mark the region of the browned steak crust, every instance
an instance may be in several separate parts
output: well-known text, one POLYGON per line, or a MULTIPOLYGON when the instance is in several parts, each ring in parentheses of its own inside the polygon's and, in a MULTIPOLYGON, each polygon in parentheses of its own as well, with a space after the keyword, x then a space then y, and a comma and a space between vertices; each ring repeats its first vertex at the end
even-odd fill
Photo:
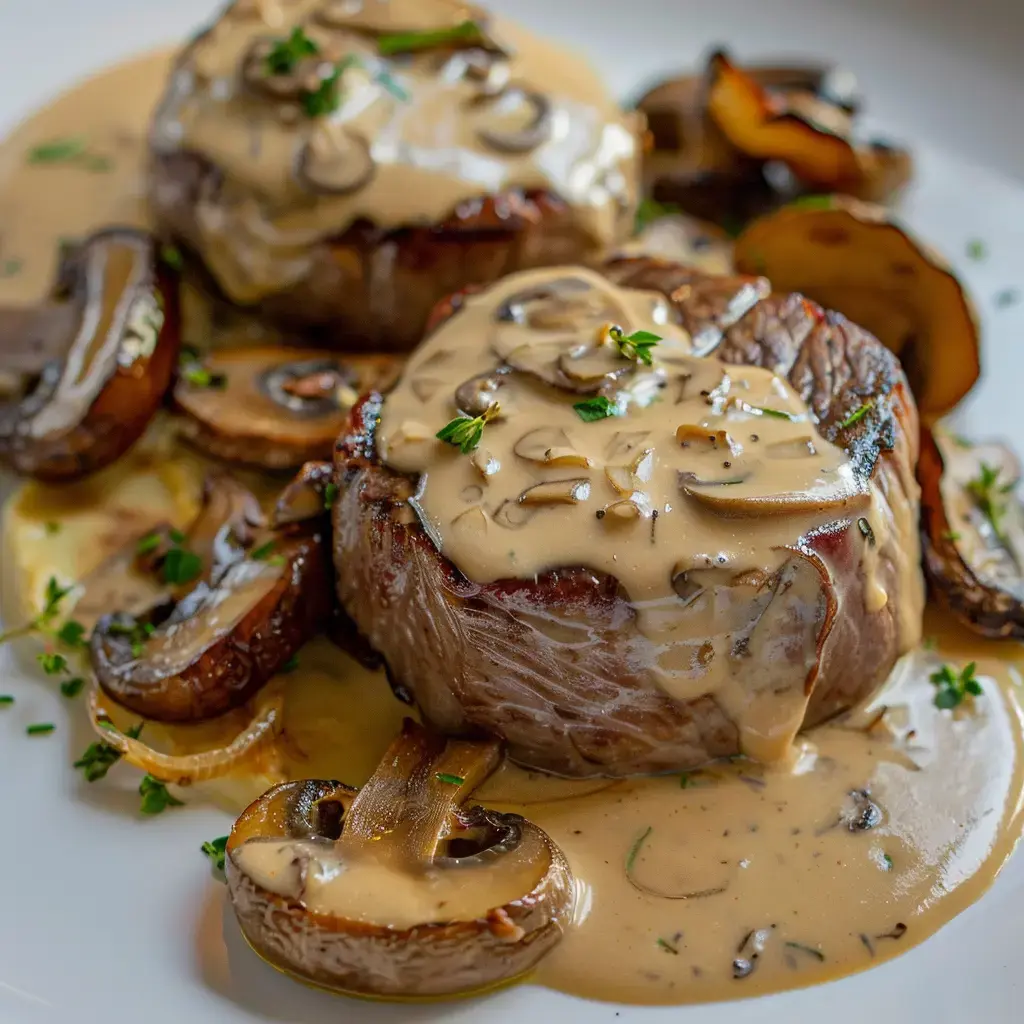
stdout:
MULTIPOLYGON (((371 642, 386 657, 393 680, 413 695, 427 720, 448 733, 495 733, 506 739, 512 757, 527 765, 571 776, 613 775, 681 769, 738 751, 738 730, 710 695, 688 702, 674 701, 658 687, 637 655, 635 613, 616 579, 579 567, 555 567, 535 580, 505 580, 483 586, 469 581, 434 548, 405 503, 415 483, 381 466, 375 455, 374 431, 383 398, 375 394, 356 407, 336 453, 335 556, 341 602, 371 642)), ((797 295, 772 295, 736 320, 729 303, 748 278, 712 278, 670 262, 639 258, 612 262, 604 272, 619 285, 660 290, 674 302, 691 334, 721 327, 724 335, 716 355, 725 362, 760 365, 787 377, 819 420, 819 431, 844 449, 874 484, 887 528, 883 536, 865 535, 865 524, 846 518, 794 543, 794 553, 775 580, 775 595, 784 595, 799 574, 818 573, 820 590, 813 626, 818 632, 804 679, 811 697, 804 725, 813 725, 871 694, 919 632, 920 584, 915 473, 918 439, 916 408, 898 361, 867 332, 797 295), (844 428, 851 410, 869 402, 867 412, 844 428), (864 571, 865 545, 872 546, 870 575, 864 571), (878 586, 889 597, 880 608, 873 596, 878 586)), ((435 324, 459 308, 457 295, 440 309, 435 324)), ((769 665, 750 664, 751 680, 769 665)))

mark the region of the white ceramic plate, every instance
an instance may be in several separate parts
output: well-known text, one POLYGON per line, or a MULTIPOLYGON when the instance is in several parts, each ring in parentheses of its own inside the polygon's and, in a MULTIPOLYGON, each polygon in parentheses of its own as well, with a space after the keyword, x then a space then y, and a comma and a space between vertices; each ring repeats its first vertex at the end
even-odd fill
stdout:
MULTIPOLYGON (((1020 921, 1024 919, 1024 854, 1018 853, 989 895, 933 938, 896 961, 850 979, 794 993, 707 1007, 644 1009, 589 1003, 524 985, 487 999, 425 1006, 390 1006, 342 1000, 295 985, 261 963, 244 945, 225 906, 224 891, 197 850, 202 840, 226 831, 228 816, 194 806, 147 821, 137 817, 137 776, 115 767, 106 786, 87 786, 68 766, 90 739, 80 713, 0 651, 0 678, 18 702, 0 717, 0 1023, 96 1024, 139 1019, 147 1024, 359 1021, 376 1022, 491 1021, 522 1015, 536 1021, 719 1024, 862 1023, 867 1015, 898 1022, 1021 1021, 1020 921), (56 721, 56 735, 30 740, 23 732, 28 721, 56 721)), ((824 0, 633 0, 620 4, 594 0, 504 0, 493 5, 589 51, 624 95, 662 71, 689 66, 712 42, 728 41, 741 57, 799 54, 839 59, 859 74, 877 124, 912 141, 921 163, 918 183, 905 205, 906 218, 955 262, 977 298, 985 328, 985 377, 958 415, 966 431, 1007 436, 1024 450, 1024 300, 1000 308, 998 294, 1024 287, 1024 187, 1011 177, 1024 175, 1024 137, 1019 130, 1019 101, 1024 92, 1024 68, 1019 61, 1024 9, 1018 0, 866 0, 842 5, 824 0), (975 237, 986 243, 987 259, 969 261, 966 246, 975 237)), ((130 52, 180 37, 213 11, 211 0, 0 0, 0 131, 79 75, 130 52)))

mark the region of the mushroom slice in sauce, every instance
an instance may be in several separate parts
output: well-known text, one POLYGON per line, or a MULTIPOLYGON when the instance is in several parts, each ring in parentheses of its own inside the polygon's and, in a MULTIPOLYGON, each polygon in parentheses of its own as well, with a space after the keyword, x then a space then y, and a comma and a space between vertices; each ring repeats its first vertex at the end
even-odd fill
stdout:
POLYGON ((203 357, 203 368, 220 386, 197 386, 182 376, 174 388, 174 404, 180 415, 179 429, 183 437, 210 455, 233 462, 272 470, 297 468, 306 462, 330 458, 335 441, 360 393, 389 387, 400 371, 401 360, 394 356, 342 356, 317 350, 269 346, 218 351, 203 357))
POLYGON ((498 395, 512 369, 512 367, 504 366, 473 377, 459 385, 455 392, 455 401, 457 409, 470 416, 482 416, 496 401, 505 406, 505 400, 498 395))
POLYGON ((590 482, 584 478, 547 481, 533 485, 524 490, 517 499, 518 503, 529 506, 541 505, 564 504, 574 505, 589 499, 591 488, 590 482))
POLYGON ((157 243, 147 233, 123 227, 97 232, 80 245, 66 248, 51 300, 36 310, 0 309, 0 341, 5 369, 28 379, 18 396, 0 404, 0 462, 27 476, 53 482, 72 480, 92 473, 115 461, 139 438, 158 409, 172 378, 179 344, 177 281, 171 270, 159 260, 157 243))
POLYGON ((327 0, 318 7, 316 16, 323 24, 333 27, 375 34, 416 34, 455 28, 471 21, 482 27, 486 24, 487 13, 477 5, 445 0, 367 0, 363 2, 348 0, 327 0))
POLYGON ((1024 511, 1015 491, 1021 474, 1020 462, 1012 451, 1000 444, 972 444, 941 429, 923 433, 918 474, 922 489, 922 532, 924 565, 933 595, 972 630, 987 637, 1024 639, 1024 511))
POLYGON ((521 816, 462 806, 472 790, 497 767, 500 757, 497 743, 446 742, 409 720, 359 794, 335 782, 291 782, 274 788, 246 809, 234 825, 227 846, 226 870, 229 894, 242 931, 259 956, 314 983, 353 993, 395 997, 425 997, 470 992, 518 977, 534 967, 560 940, 571 919, 574 884, 566 859, 546 834, 521 816))
POLYGON ((512 123, 478 128, 476 133, 484 143, 499 152, 514 154, 527 153, 541 146, 551 138, 554 122, 551 104, 547 97, 537 91, 521 88, 513 83, 496 95, 484 94, 474 102, 474 106, 484 106, 487 110, 512 123), (525 120, 521 112, 524 108, 526 115, 525 120))
POLYGON ((201 574, 190 584, 177 587, 173 599, 135 614, 119 612, 101 617, 92 633, 91 660, 98 682, 108 696, 136 713, 159 721, 188 722, 214 717, 244 703, 265 684, 298 649, 327 624, 333 603, 325 529, 244 535, 251 525, 254 500, 240 486, 222 483, 214 489, 182 546, 192 555, 204 550, 201 574))
POLYGON ((296 167, 296 174, 301 184, 310 192, 326 195, 345 195, 359 190, 373 178, 376 168, 369 145, 365 139, 342 126, 326 123, 317 128, 301 150, 296 167))
POLYGON ((520 437, 513 447, 514 453, 524 459, 546 466, 575 466, 589 468, 593 462, 575 448, 566 432, 560 428, 541 427, 532 430, 520 437))
POLYGON ((279 69, 271 70, 268 66, 268 57, 281 40, 274 37, 266 37, 255 40, 241 61, 241 77, 244 84, 255 93, 279 100, 297 100, 306 88, 309 78, 324 61, 324 57, 314 54, 296 61, 290 71, 284 73, 279 69))
POLYGON ((941 258, 907 231, 885 209, 837 195, 800 201, 751 223, 736 242, 737 269, 766 276, 776 290, 799 292, 828 308, 835 309, 874 334, 901 359, 923 418, 931 422, 955 406, 973 385, 979 375, 979 335, 975 311, 959 280, 941 258))

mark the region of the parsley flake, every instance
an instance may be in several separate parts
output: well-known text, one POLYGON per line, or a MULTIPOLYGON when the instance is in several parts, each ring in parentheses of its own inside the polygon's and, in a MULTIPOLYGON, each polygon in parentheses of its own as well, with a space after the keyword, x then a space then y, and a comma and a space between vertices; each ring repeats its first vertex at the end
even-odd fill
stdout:
POLYGON ((979 239, 972 239, 967 243, 966 250, 966 255, 972 260, 977 261, 981 261, 985 259, 987 255, 987 249, 984 242, 979 239))
POLYGON ((639 330, 626 336, 619 326, 612 326, 609 331, 609 336, 618 349, 619 354, 626 358, 648 366, 653 365, 653 357, 651 351, 663 338, 651 332, 639 330))
POLYGON ((139 793, 141 797, 140 812, 147 815, 156 815, 171 807, 184 806, 183 802, 174 797, 167 789, 166 784, 147 773, 140 782, 139 793))
POLYGON ((68 620, 61 626, 56 635, 58 640, 63 644, 72 648, 81 648, 87 646, 88 638, 85 626, 74 620, 68 620))
POLYGON ((435 773, 435 779, 440 782, 456 786, 461 785, 465 782, 465 778, 452 774, 438 772, 440 773, 435 773))
POLYGON ((97 172, 110 171, 113 162, 108 158, 90 151, 87 140, 82 136, 53 139, 29 149, 27 159, 30 164, 69 164, 82 167, 87 170, 97 172))
POLYGON ((970 698, 980 696, 983 692, 980 684, 975 677, 976 663, 972 662, 958 673, 946 663, 937 671, 930 675, 930 680, 937 689, 933 702, 938 709, 954 709, 970 698))
POLYGON ((37 723, 26 726, 26 734, 30 736, 41 735, 48 735, 55 731, 55 725, 51 723, 37 723))
POLYGON ((500 410, 499 402, 493 402, 482 415, 476 417, 460 416, 452 420, 437 432, 435 438, 459 448, 462 454, 467 454, 477 448, 482 438, 484 427, 496 417, 500 410))
POLYGON ((84 687, 85 681, 82 677, 74 677, 60 684, 60 689, 63 696, 69 699, 76 697, 84 687))
POLYGON ((333 506, 339 494, 339 489, 337 484, 333 482, 326 483, 324 491, 324 508, 329 511, 333 506))
POLYGON ((36 659, 47 675, 53 675, 70 673, 67 660, 63 655, 49 652, 44 652, 36 655, 36 659))
POLYGON ((225 865, 226 845, 228 840, 228 836, 222 836, 210 841, 203 842, 200 848, 201 852, 209 859, 216 869, 223 870, 225 865))
POLYGON ((179 546, 175 546, 168 551, 163 563, 162 572, 164 581, 169 584, 183 585, 193 582, 201 575, 203 568, 202 559, 194 553, 179 546))
POLYGON ((583 422, 592 422, 619 415, 617 405, 604 396, 596 396, 574 404, 573 408, 583 422))
POLYGON ((0 694, 0 706, 9 706, 15 704, 15 699, 12 695, 6 694, 0 694))
POLYGON ((383 35, 378 38, 378 50, 380 54, 386 56, 437 48, 460 42, 483 42, 483 34, 479 25, 470 19, 450 28, 430 31, 396 33, 383 35))
POLYGON ((292 73, 303 58, 316 55, 321 51, 315 41, 308 37, 301 26, 296 26, 288 38, 277 40, 265 59, 266 68, 268 75, 284 75, 292 73))

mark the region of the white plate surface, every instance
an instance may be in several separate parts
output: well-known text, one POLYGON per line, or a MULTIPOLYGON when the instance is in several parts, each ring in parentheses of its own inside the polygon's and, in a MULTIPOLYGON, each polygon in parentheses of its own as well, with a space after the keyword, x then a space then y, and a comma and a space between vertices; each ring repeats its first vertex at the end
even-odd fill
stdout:
MULTIPOLYGON (((1014 858, 989 895, 933 938, 896 961, 856 977, 794 993, 708 1007, 645 1009, 589 1003, 524 985, 488 999, 419 1007, 389 1006, 342 1000, 294 985, 255 959, 225 912, 224 892, 197 851, 201 841, 226 831, 228 817, 196 806, 146 821, 137 816, 136 775, 115 767, 105 786, 88 786, 67 766, 90 740, 80 714, 1 651, 0 679, 18 703, 0 716, 0 1024, 105 1024, 136 1019, 149 1024, 274 1022, 308 1024, 344 1020, 375 1022, 498 1021, 524 1015, 535 1021, 718 1024, 862 1023, 867 1016, 902 1022, 1010 1024, 1024 1018, 1019 941, 1024 913, 1024 851, 1014 858), (23 726, 33 720, 59 723, 55 736, 28 739, 23 726)), ((957 416, 964 430, 981 436, 1004 435, 1024 451, 1024 301, 1002 309, 995 300, 1006 289, 1024 290, 1024 184, 1024 135, 1019 131, 1024 7, 1019 0, 858 0, 857 4, 828 0, 628 0, 505 0, 492 5, 588 51, 624 96, 662 71, 689 66, 712 42, 728 41, 741 57, 799 54, 839 59, 861 77, 875 122, 913 142, 920 164, 919 182, 903 207, 906 218, 956 264, 977 298, 985 326, 984 378, 957 416), (971 239, 982 239, 989 255, 981 262, 966 259, 971 239)), ((0 131, 80 75, 129 52, 180 37, 214 10, 209 0, 0 0, 0 131)))

